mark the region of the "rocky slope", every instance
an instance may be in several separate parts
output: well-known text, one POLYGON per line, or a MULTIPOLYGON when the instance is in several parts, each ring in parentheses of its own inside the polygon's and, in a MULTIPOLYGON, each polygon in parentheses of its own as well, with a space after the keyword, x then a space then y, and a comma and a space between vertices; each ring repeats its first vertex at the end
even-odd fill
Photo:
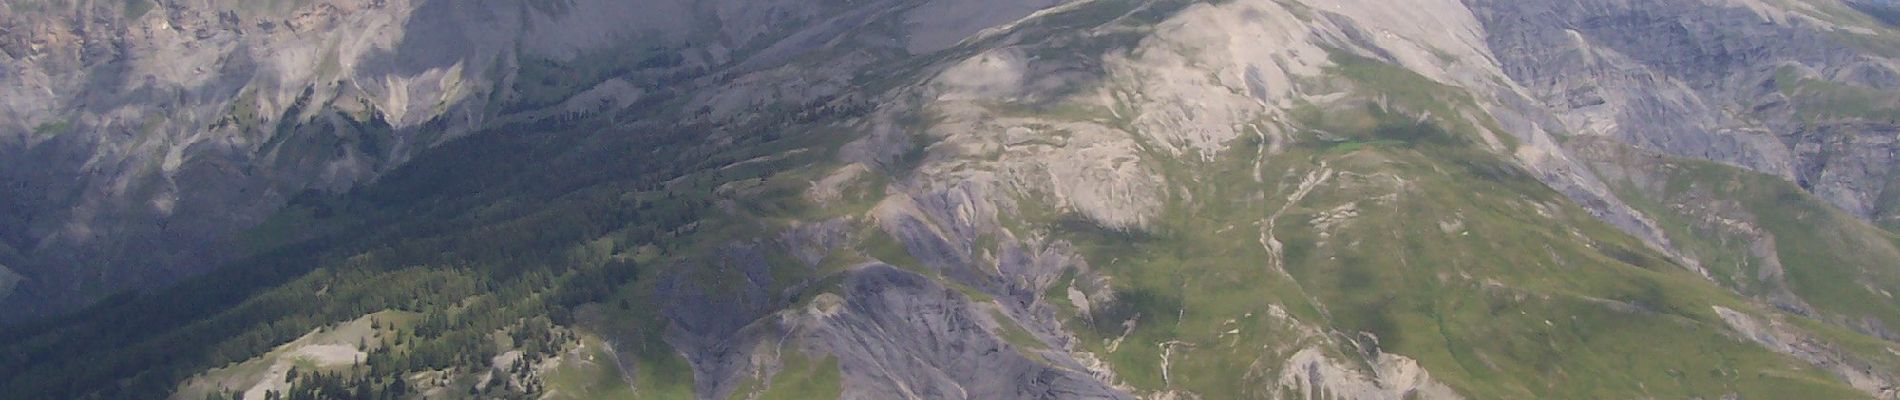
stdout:
MULTIPOLYGON (((10 332, 0 378, 20 396, 198 398, 263 389, 335 394, 324 383, 281 383, 272 367, 318 338, 357 336, 365 360, 311 367, 356 387, 429 398, 1658 398, 1900 397, 1900 239, 1890 225, 1900 68, 1890 3, 1786 0, 1075 1, 1048 5, 978 0, 664 4, 562 2, 291 4, 268 12, 301 16, 365 9, 344 21, 401 20, 390 30, 326 30, 323 36, 441 34, 426 50, 368 44, 346 72, 266 92, 245 77, 228 96, 118 106, 48 96, 53 112, 16 105, 23 126, 75 115, 20 138, 17 154, 57 154, 115 180, 165 179, 169 192, 71 189, 75 198, 3 198, 136 212, 152 193, 230 193, 179 186, 178 164, 156 170, 96 169, 158 161, 124 149, 159 145, 102 134, 123 125, 121 107, 283 106, 207 130, 164 122, 148 137, 188 144, 176 159, 258 172, 275 201, 241 203, 256 213, 215 222, 171 210, 168 219, 209 224, 205 238, 256 226, 193 259, 237 261, 183 285, 10 332), (506 20, 483 42, 451 27, 506 20), (311 194, 284 207, 283 192, 358 186, 354 193, 311 194), (361 326, 365 314, 405 316, 361 326)), ((74 225, 128 226, 103 214, 42 210, 11 217, 68 230, 19 232, 0 262, 26 272, 28 290, 55 280, 31 265, 58 252, 74 225)), ((233 36, 248 49, 277 49, 265 38, 308 40, 307 35, 261 32, 233 36)), ((57 169, 2 170, 17 179, 55 180, 57 169)), ((162 22, 135 12, 71 20, 162 22)))
MULTIPOLYGON (((122 290, 148 288, 199 273, 256 249, 231 235, 255 225, 300 194, 340 193, 380 175, 421 151, 480 127, 565 118, 636 105, 644 98, 702 78, 769 68, 875 17, 893 20, 892 43, 871 44, 866 50, 925 53, 947 46, 984 27, 1024 15, 1048 2, 881 2, 859 5, 742 1, 306 1, 282 2, 75 1, 37 0, 0 5, 0 67, 7 71, 0 84, 0 181, 0 264, 27 278, 16 295, 4 297, 9 318, 58 312, 122 290), (954 18, 917 18, 940 13, 954 18)), ((839 85, 816 80, 797 85, 772 82, 773 98, 793 103, 836 93, 839 85)), ((726 114, 761 105, 740 91, 701 104, 726 114)))

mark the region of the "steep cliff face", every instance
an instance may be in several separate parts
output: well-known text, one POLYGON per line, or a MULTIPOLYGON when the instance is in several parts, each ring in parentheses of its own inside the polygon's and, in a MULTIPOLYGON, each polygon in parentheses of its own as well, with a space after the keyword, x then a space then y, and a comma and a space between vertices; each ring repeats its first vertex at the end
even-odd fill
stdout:
POLYGON ((1572 135, 1605 135, 1635 146, 1678 156, 1710 160, 1782 177, 1863 219, 1885 221, 1891 206, 1883 203, 1894 165, 1895 117, 1900 109, 1900 39, 1895 39, 1895 25, 1855 11, 1892 7, 1864 2, 1667 1, 1663 2, 1472 2, 1468 2, 1484 20, 1491 48, 1503 69, 1537 101, 1556 112, 1572 135))
MULTIPOLYGON (((204 271, 254 250, 231 234, 252 227, 302 193, 339 193, 395 167, 421 151, 475 129, 565 118, 632 106, 653 94, 682 90, 703 77, 771 68, 872 19, 903 20, 889 35, 899 43, 869 44, 864 50, 892 50, 875 58, 941 49, 980 29, 1048 5, 1036 2, 885 2, 813 5, 802 2, 578 1, 376 1, 291 2, 98 2, 36 1, 1 4, 5 78, 0 81, 0 185, 6 204, 0 215, 0 262, 27 277, 21 291, 5 299, 12 317, 66 310, 119 290, 148 288, 204 271), (956 18, 883 17, 921 6, 910 15, 933 15, 952 10, 985 10, 956 18)), ((766 97, 738 91, 706 102, 727 114, 777 101, 796 102, 839 92, 838 84, 774 88, 766 97)))
POLYGON ((572 9, 536 8, 513 2, 466 3, 387 1, 257 2, 93 2, 35 1, 6 4, 4 107, 0 109, 0 145, 7 156, 0 168, 12 205, 5 236, 18 253, 7 261, 29 278, 22 292, 7 301, 10 316, 62 310, 115 291, 148 287, 207 270, 244 252, 228 235, 257 223, 304 190, 339 191, 373 177, 417 151, 483 122, 520 92, 502 84, 518 74, 519 49, 532 49, 534 56, 568 56, 647 32, 681 32, 683 21, 644 11, 655 6, 622 2, 571 5, 572 9), (521 42, 528 37, 562 38, 528 46, 521 42))
MULTIPOLYGON (((0 196, 32 230, 9 234, 0 262, 26 272, 24 297, 55 281, 48 259, 83 253, 72 232, 167 235, 171 228, 227 240, 191 257, 237 262, 176 288, 95 307, 69 321, 7 333, 0 380, 23 396, 202 398, 220 393, 323 389, 269 370, 354 338, 363 361, 318 357, 316 376, 342 373, 364 388, 432 397, 957 398, 1664 398, 1900 396, 1900 300, 1900 237, 1873 224, 1891 220, 1897 37, 1883 3, 1767 0, 1383 1, 1186 0, 734 2, 385 2, 161 7, 163 19, 116 5, 37 8, 75 15, 61 31, 139 21, 171 28, 196 11, 230 28, 160 30, 202 38, 140 55, 163 58, 226 42, 212 73, 147 74, 146 84, 14 91, 68 93, 8 109, 34 129, 3 150, 13 188, 59 188, 65 176, 98 176, 61 190, 0 196), (116 128, 156 107, 178 107, 142 136, 116 128), (350 50, 292 60, 258 56, 326 46, 350 50), (163 91, 188 94, 167 102, 127 101, 163 91)), ((86 47, 49 33, 22 48, 66 50, 8 65, 73 65, 44 86, 190 62, 87 62, 86 47)))
POLYGON ((1533 102, 1550 111, 1569 139, 1558 147, 1585 162, 1627 202, 1638 204, 1644 215, 1663 221, 1665 246, 1715 280, 1794 312, 1838 323, 1868 334, 1888 337, 1896 316, 1878 310, 1894 304, 1890 296, 1872 286, 1840 290, 1822 276, 1854 276, 1857 282, 1885 282, 1888 268, 1880 266, 1891 251, 1890 234, 1841 220, 1856 219, 1890 226, 1891 183, 1895 175, 1896 117, 1900 115, 1900 43, 1894 25, 1877 16, 1892 5, 1869 2, 1472 2, 1468 2, 1490 33, 1488 43, 1500 66, 1533 102), (1772 180, 1720 172, 1689 160, 1706 160, 1771 176, 1799 188, 1791 190, 1772 180))

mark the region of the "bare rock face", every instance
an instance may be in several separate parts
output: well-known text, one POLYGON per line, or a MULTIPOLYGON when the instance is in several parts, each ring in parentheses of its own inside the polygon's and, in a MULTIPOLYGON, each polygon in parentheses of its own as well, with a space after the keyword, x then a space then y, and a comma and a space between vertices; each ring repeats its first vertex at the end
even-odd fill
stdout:
POLYGON ((375 1, 326 1, 276 8, 247 2, 102 4, 13 5, 0 25, 7 30, 0 91, 6 99, 0 115, 0 181, 9 204, 3 238, 19 253, 6 256, 28 279, 22 291, 8 301, 11 316, 49 312, 81 304, 98 295, 165 282, 201 271, 243 252, 230 235, 255 224, 303 190, 340 191, 391 168, 415 152, 477 127, 516 94, 504 84, 519 71, 518 58, 563 58, 652 32, 679 32, 684 6, 662 2, 581 2, 564 9, 538 9, 512 2, 375 1), (539 46, 516 46, 533 38, 539 46))
POLYGON ((854 272, 846 279, 843 296, 816 300, 810 313, 788 317, 792 334, 815 343, 816 347, 839 358, 841 365, 851 365, 843 376, 846 393, 843 398, 861 399, 904 398, 982 399, 989 398, 1065 399, 1124 399, 1133 398, 1084 373, 1072 360, 1045 358, 1041 350, 1020 348, 1025 344, 1007 342, 1000 334, 1011 321, 994 317, 985 305, 976 304, 928 278, 885 265, 873 265, 854 272))
POLYGON ((1488 28, 1491 49, 1501 67, 1534 98, 1556 113, 1573 135, 1607 135, 1645 149, 1720 162, 1783 177, 1864 219, 1883 218, 1886 206, 1879 204, 1893 170, 1895 90, 1900 87, 1900 69, 1891 26, 1854 18, 1835 6, 1809 5, 1784 7, 1749 1, 1579 2, 1507 2, 1467 1, 1488 28), (1843 100, 1861 105, 1841 108, 1843 100))
MULTIPOLYGON (((1188 175, 1167 175, 1154 166, 1161 159, 1213 160, 1244 138, 1275 145, 1301 127, 1288 119, 1290 111, 1342 96, 1322 82, 1338 68, 1330 51, 1344 52, 1394 65, 1471 94, 1480 114, 1421 117, 1469 121, 1493 150, 1508 153, 1541 181, 1699 275, 1711 275, 1699 261, 1676 247, 1656 216, 1636 210, 1598 176, 1592 153, 1565 145, 1599 137, 1680 157, 1710 160, 1782 177, 1863 219, 1875 220, 1892 169, 1891 129, 1896 65, 1887 47, 1843 44, 1840 34, 1887 44, 1893 28, 1833 18, 1823 11, 1750 2, 1421 2, 1402 12, 1382 2, 1235 2, 1181 6, 1139 33, 1124 52, 1077 58, 1041 51, 1024 39, 1037 31, 995 38, 993 47, 946 67, 916 99, 891 109, 922 109, 933 121, 921 133, 931 141, 906 198, 879 208, 883 227, 926 263, 947 270, 973 262, 968 245, 993 228, 965 227, 968 206, 933 207, 910 199, 977 194, 967 203, 1014 211, 1015 198, 1041 199, 1108 229, 1139 231, 1147 226, 1188 175), (1867 101, 1870 109, 1840 111, 1828 106, 1844 96, 1867 101)), ((1374 371, 1341 370, 1315 352, 1295 355, 1282 386, 1295 393, 1356 393, 1356 397, 1458 397, 1410 360, 1392 353, 1366 357, 1374 371)), ((1764 299, 1794 313, 1812 307, 1786 288, 1777 262, 1760 271, 1764 299)), ((1750 257, 1777 259, 1772 235, 1754 236, 1750 257)), ((903 129, 874 129, 863 145, 902 143, 903 129)), ((884 154, 897 153, 903 146, 885 145, 884 154)), ((1880 396, 1880 386, 1856 385, 1880 396)))
MULTIPOLYGON (((1193 391, 1174 389, 1173 355, 1193 349, 1190 342, 1129 343, 1107 338, 1106 353, 1088 350, 1062 313, 1080 309, 1079 319, 1106 318, 1119 301, 1112 279, 1088 266, 1068 242, 1045 231, 1009 228, 1007 221, 1033 213, 1061 214, 1112 232, 1146 234, 1201 176, 1164 167, 1221 161, 1239 144, 1257 140, 1253 181, 1283 172, 1263 169, 1308 127, 1293 118, 1298 109, 1335 107, 1341 99, 1404 89, 1354 86, 1339 79, 1341 60, 1355 57, 1413 72, 1433 85, 1470 96, 1446 115, 1407 109, 1424 119, 1471 126, 1482 147, 1509 159, 1570 200, 1705 278, 1711 275, 1690 252, 1679 252, 1659 219, 1633 207, 1603 179, 1629 180, 1583 143, 1606 140, 1676 156, 1712 160, 1806 183, 1804 176, 1827 176, 1808 189, 1863 218, 1875 219, 1891 158, 1877 114, 1813 114, 1843 84, 1870 100, 1893 88, 1893 61, 1880 51, 1843 45, 1831 34, 1881 34, 1802 11, 1752 2, 1501 2, 1421 1, 1402 11, 1385 2, 1142 2, 1062 5, 983 31, 946 52, 957 56, 925 66, 927 79, 882 93, 870 115, 844 124, 865 134, 839 151, 846 166, 814 182, 813 200, 837 202, 844 185, 864 173, 891 176, 883 198, 855 223, 895 241, 915 265, 877 259, 842 274, 844 291, 820 295, 801 306, 783 303, 765 289, 763 260, 723 267, 749 277, 739 296, 704 297, 682 280, 674 302, 672 342, 694 363, 700 396, 724 397, 745 377, 773 370, 762 347, 837 357, 849 398, 1123 397, 1195 398, 1193 391), (1159 387, 1133 388, 1104 357, 1127 345, 1159 348, 1159 387), (1124 16, 1075 27, 1048 22, 1079 9, 1124 16), (1025 347, 1003 334, 1013 324, 1038 343, 1025 347)), ((1249 376, 1257 393, 1358 398, 1461 398, 1418 359, 1380 349, 1378 336, 1293 320, 1276 307, 1284 340, 1261 351, 1249 376)), ((741 118, 753 98, 783 98, 788 91, 849 92, 824 79, 785 81, 794 76, 834 76, 871 59, 849 59, 818 69, 764 69, 741 78, 722 92, 701 95, 712 118, 741 118)), ((1782 265, 1770 262, 1747 290, 1787 312, 1812 312, 1803 298, 1787 289, 1782 265)), ((1812 357, 1763 344, 1841 377, 1871 395, 1887 395, 1879 373, 1846 373, 1840 358, 1812 357)), ((1751 258, 1778 259, 1773 235, 1716 214, 1706 224, 1731 224, 1751 258)), ((1324 165, 1279 192, 1293 205, 1313 190, 1355 179, 1324 165)), ((1283 268, 1285 245, 1266 224, 1258 242, 1283 268)), ((782 243, 852 243, 865 237, 832 240, 800 228, 782 243)), ((945 40, 911 35, 904 43, 913 52, 948 47, 945 40)), ((833 245, 803 244, 799 259, 816 260, 833 245)), ((917 13, 942 11, 934 4, 910 10, 907 26, 928 26, 917 13)), ((744 246, 730 249, 728 260, 755 259, 744 246)), ((1438 222, 1445 234, 1461 231, 1463 222, 1438 222)), ((1605 301, 1621 312, 1643 313, 1637 306, 1605 301)), ((1130 333, 1143 323, 1139 316, 1121 322, 1130 333)), ((981 20, 983 12, 944 14, 981 20)))
POLYGON ((1844 354, 1844 350, 1837 348, 1823 341, 1814 339, 1798 329, 1791 329, 1779 320, 1760 321, 1746 314, 1717 306, 1715 310, 1729 327, 1745 338, 1771 350, 1792 356, 1825 368, 1856 388, 1882 399, 1900 398, 1900 389, 1896 389, 1892 376, 1880 374, 1844 354))
MULTIPOLYGON (((960 1, 906 2, 888 1, 814 7, 799 1, 569 1, 565 2, 388 0, 328 0, 267 5, 244 2, 20 3, 0 6, 0 164, 0 260, 26 278, 6 303, 9 318, 64 310, 118 290, 144 288, 198 273, 249 251, 233 235, 258 223, 305 191, 341 192, 399 166, 415 153, 466 133, 498 126, 533 127, 536 121, 621 110, 652 92, 690 88, 699 77, 768 70, 878 18, 904 19, 900 30, 878 33, 893 40, 876 45, 921 54, 948 47, 979 30, 1018 18, 1054 2, 1010 2, 973 7, 960 1), (955 18, 935 17, 971 10, 980 12, 955 18)), ((842 57, 841 70, 749 75, 699 98, 716 118, 732 118, 745 109, 779 101, 796 105, 840 92, 838 78, 865 66, 866 53, 842 57)))
POLYGON ((1374 373, 1369 377, 1354 368, 1340 365, 1313 348, 1295 354, 1288 362, 1281 379, 1284 386, 1294 388, 1296 393, 1327 393, 1338 398, 1365 399, 1456 399, 1463 398, 1449 388, 1432 381, 1429 375, 1412 360, 1399 355, 1381 354, 1374 364, 1374 373))

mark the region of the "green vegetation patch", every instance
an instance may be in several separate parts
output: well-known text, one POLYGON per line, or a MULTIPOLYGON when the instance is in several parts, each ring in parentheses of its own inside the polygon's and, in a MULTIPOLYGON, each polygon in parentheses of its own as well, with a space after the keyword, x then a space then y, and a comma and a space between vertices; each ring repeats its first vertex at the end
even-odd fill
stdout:
POLYGON ((1641 242, 1594 218, 1484 144, 1479 129, 1499 132, 1490 121, 1455 118, 1471 105, 1468 95, 1368 60, 1344 58, 1335 72, 1353 81, 1357 96, 1386 101, 1306 107, 1292 116, 1306 127, 1283 152, 1260 159, 1262 144, 1239 140, 1218 162, 1182 161, 1151 153, 1150 160, 1177 187, 1152 229, 1136 232, 1106 229, 1068 215, 1025 212, 1019 228, 1071 241, 1097 272, 1109 275, 1119 299, 1085 316, 1064 313, 1082 348, 1106 360, 1128 384, 1145 391, 1184 389, 1209 398, 1266 397, 1285 357, 1308 346, 1319 346, 1344 364, 1361 363, 1355 355, 1376 349, 1417 359, 1438 380, 1475 398, 1717 397, 1730 393, 1794 394, 1807 392, 1852 397, 1859 394, 1815 367, 1732 338, 1711 306, 1757 311, 1748 303, 1649 249, 1641 242), (1267 314, 1276 306, 1301 323, 1339 334, 1330 346, 1267 314), (1297 188, 1309 176, 1329 177, 1300 197, 1297 188), (1280 242, 1278 255, 1262 242, 1280 242), (1666 360, 1641 355, 1671 353, 1666 360))
POLYGON ((156 7, 156 3, 151 0, 126 0, 122 10, 122 16, 128 19, 135 19, 145 15, 156 7))
POLYGON ((1793 101, 1803 118, 1811 121, 1844 118, 1853 118, 1877 121, 1893 122, 1900 117, 1900 93, 1884 91, 1803 76, 1793 67, 1783 67, 1775 74, 1775 83, 1778 90, 1793 101))
MULTIPOLYGON (((559 104, 575 95, 613 78, 631 78, 639 70, 669 68, 681 65, 685 61, 678 51, 663 46, 656 37, 633 37, 623 41, 616 47, 587 53, 570 60, 560 60, 541 58, 522 58, 512 87, 514 94, 501 113, 506 114, 540 109, 559 104)), ((552 5, 560 2, 543 1, 533 3, 552 5)))
POLYGON ((564 356, 558 366, 547 374, 548 389, 544 398, 553 400, 558 399, 585 400, 628 399, 643 398, 635 394, 647 394, 654 398, 664 398, 656 393, 640 393, 625 380, 626 372, 620 369, 617 356, 601 338, 590 335, 583 335, 580 344, 581 351, 564 356))
POLYGON ((829 355, 814 358, 799 351, 791 350, 780 353, 779 370, 765 382, 754 380, 743 383, 729 398, 736 399, 754 398, 764 400, 835 399, 842 395, 842 383, 841 370, 837 358, 829 355))
POLYGON ((74 122, 70 119, 64 119, 62 120, 44 123, 37 126, 33 129, 34 134, 43 137, 53 137, 62 135, 71 132, 74 128, 74 122))
POLYGON ((1900 290, 1900 272, 1890 267, 1900 258, 1900 236, 1858 220, 1778 177, 1754 173, 1706 161, 1667 158, 1658 166, 1647 169, 1665 181, 1661 191, 1641 190, 1626 185, 1619 191, 1649 214, 1664 217, 1672 240, 1682 244, 1701 258, 1706 268, 1723 276, 1723 281, 1743 293, 1760 295, 1781 287, 1779 282, 1757 280, 1763 262, 1749 254, 1747 246, 1757 239, 1772 240, 1788 288, 1824 314, 1818 318, 1844 326, 1859 326, 1865 318, 1872 318, 1889 327, 1900 325, 1900 302, 1890 294, 1900 290), (1701 222, 1711 218, 1744 218, 1743 222, 1764 230, 1762 237, 1739 237, 1726 227, 1701 222), (1740 207, 1738 215, 1720 214, 1706 199, 1718 195, 1740 207), (1702 207, 1668 207, 1664 204, 1688 204, 1702 207))

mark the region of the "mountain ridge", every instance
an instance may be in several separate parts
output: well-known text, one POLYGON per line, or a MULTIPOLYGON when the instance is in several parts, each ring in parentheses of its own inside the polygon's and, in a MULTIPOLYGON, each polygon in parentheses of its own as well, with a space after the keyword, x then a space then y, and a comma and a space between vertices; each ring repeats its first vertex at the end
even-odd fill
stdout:
POLYGON ((263 388, 321 395, 348 388, 435 398, 641 396, 883 398, 1224 398, 1328 395, 1349 398, 1895 396, 1893 270, 1900 238, 1878 227, 1883 171, 1881 107, 1841 110, 1841 99, 1891 99, 1894 71, 1882 28, 1818 2, 1421 2, 1404 11, 1377 2, 1103 1, 1071 2, 989 29, 931 55, 913 55, 900 36, 911 19, 874 2, 842 14, 823 39, 789 36, 817 53, 761 69, 745 63, 695 89, 648 93, 600 113, 529 118, 443 143, 351 193, 301 197, 262 225, 303 227, 307 232, 256 239, 264 252, 177 288, 121 297, 62 320, 14 330, 0 373, 23 396, 196 398, 263 388), (246 366, 281 365, 321 333, 387 310, 409 312, 360 336, 364 367, 319 367, 317 378, 249 374, 246 366), (1748 62, 1697 71, 1707 60, 1748 62), (1785 30, 1826 28, 1827 34, 1782 35, 1785 30))
MULTIPOLYGON (((338 194, 376 177, 423 150, 482 127, 594 113, 637 105, 641 98, 729 63, 741 72, 785 62, 782 54, 815 45, 780 36, 799 29, 818 39, 837 28, 794 26, 794 22, 828 18, 788 3, 748 8, 744 2, 510 2, 464 3, 366 0, 260 4, 225 2, 190 5, 162 1, 140 14, 113 2, 19 3, 9 8, 45 7, 11 15, 8 38, 8 97, 4 179, 9 205, 6 264, 28 275, 27 292, 8 311, 47 315, 107 294, 194 275, 248 251, 231 239, 306 191, 338 194), (580 53, 630 52, 581 60, 580 53)), ((755 104, 732 97, 703 99, 724 115, 755 104)), ((932 41, 975 29, 953 23, 927 27, 932 41)), ((837 88, 797 88, 820 93, 837 88)))

